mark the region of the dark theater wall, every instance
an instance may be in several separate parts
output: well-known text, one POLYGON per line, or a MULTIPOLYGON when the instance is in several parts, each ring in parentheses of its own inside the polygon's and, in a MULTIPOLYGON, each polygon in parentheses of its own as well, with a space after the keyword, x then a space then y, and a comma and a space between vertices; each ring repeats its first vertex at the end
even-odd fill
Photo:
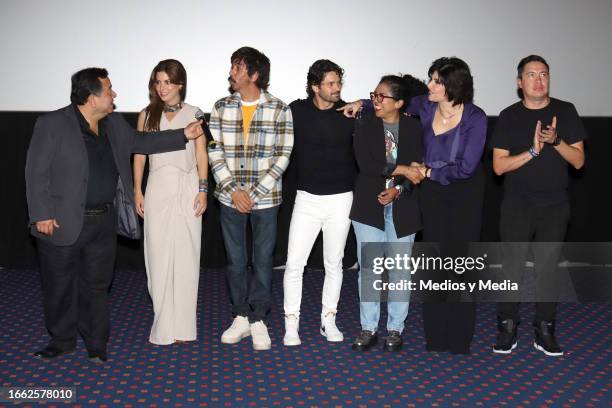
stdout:
MULTIPOLYGON (((0 112, 0 121, 3 125, 0 140, 1 169, 0 188, 1 197, 0 238, 0 267, 18 268, 23 267, 36 267, 37 263, 33 239, 29 236, 27 226, 28 222, 25 192, 24 170, 26 154, 35 120, 42 112, 6 112, 0 112)), ((612 242, 611 190, 612 186, 610 182, 612 154, 612 117, 582 117, 589 136, 586 146, 586 166, 580 171, 571 171, 569 191, 572 209, 572 216, 566 239, 571 242, 612 242)), ((203 226, 202 266, 217 267, 225 265, 225 256, 219 221, 219 204, 211 195, 203 226)), ((483 158, 487 176, 482 241, 497 241, 499 237, 498 224, 503 178, 495 176, 491 169, 491 154, 488 150, 483 158)), ((294 172, 291 164, 284 177, 284 202, 279 213, 279 231, 275 255, 275 265, 283 265, 285 261, 289 225, 295 192, 294 172)), ((137 269, 144 268, 141 242, 119 238, 117 264, 123 267, 137 269)), ((352 266, 356 260, 356 247, 352 233, 345 251, 344 267, 352 266)), ((309 267, 322 267, 322 246, 319 238, 310 257, 309 267)), ((137 113, 124 113, 126 119, 135 126, 137 113)), ((489 117, 489 135, 494 127, 496 117, 489 117)), ((579 253, 570 260, 581 261, 579 253)))

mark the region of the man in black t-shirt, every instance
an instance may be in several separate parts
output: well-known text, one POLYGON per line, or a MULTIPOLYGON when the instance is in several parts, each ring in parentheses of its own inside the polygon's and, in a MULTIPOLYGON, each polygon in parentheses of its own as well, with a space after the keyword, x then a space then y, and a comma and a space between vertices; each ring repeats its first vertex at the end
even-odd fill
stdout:
POLYGON ((290 227, 286 266, 283 285, 284 289, 285 332, 283 343, 287 346, 295 346, 301 343, 298 332, 304 268, 318 234, 323 231, 323 249, 325 272, 325 280, 323 285, 321 323, 320 333, 330 342, 342 342, 344 337, 335 322, 338 302, 343 278, 342 262, 345 245, 351 224, 349 216, 353 198, 353 186, 356 170, 352 140, 354 129, 354 119, 347 118, 336 109, 344 104, 341 97, 343 69, 330 60, 317 60, 309 69, 306 87, 308 98, 304 100, 298 99, 290 104, 293 118, 295 143, 291 159, 297 169, 297 192, 290 227))
MULTIPOLYGON (((524 269, 530 241, 544 243, 533 248, 538 296, 541 300, 551 287, 546 281, 554 278, 570 214, 570 209, 567 192, 568 178, 567 163, 579 170, 585 162, 583 141, 586 137, 586 132, 573 104, 549 97, 549 66, 541 56, 531 55, 519 61, 517 82, 520 101, 503 110, 499 116, 493 136, 493 169, 497 175, 505 174, 504 197, 501 209, 500 230, 502 242, 509 242, 504 245, 504 269, 516 282, 524 269)), ((564 355, 554 336, 556 308, 555 302, 538 302, 536 307, 534 347, 550 357, 564 355)), ((509 354, 517 346, 518 302, 498 303, 498 338, 492 350, 496 353, 509 354)))

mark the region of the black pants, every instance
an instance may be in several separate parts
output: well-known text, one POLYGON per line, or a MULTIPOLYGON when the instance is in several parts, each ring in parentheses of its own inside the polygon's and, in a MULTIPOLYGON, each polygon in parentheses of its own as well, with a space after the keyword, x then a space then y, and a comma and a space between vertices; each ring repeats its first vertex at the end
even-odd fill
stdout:
MULTIPOLYGON (((529 249, 529 242, 546 242, 546 245, 538 245, 533 247, 534 262, 536 277, 536 295, 542 297, 546 292, 547 281, 554 278, 570 215, 570 207, 567 201, 555 204, 543 205, 536 205, 525 199, 518 198, 505 198, 501 207, 500 230, 501 238, 504 243, 504 252, 503 259, 505 276, 510 279, 519 282, 524 271, 529 249)), ((556 312, 556 302, 536 302, 536 322, 555 320, 556 312)), ((501 320, 508 319, 519 320, 519 302, 503 302, 498 304, 498 316, 501 320)))
POLYGON ((109 334, 109 317, 107 297, 113 274, 116 250, 116 211, 111 207, 106 213, 94 216, 85 216, 81 232, 76 242, 68 246, 57 246, 44 239, 37 239, 37 245, 41 272, 45 320, 51 339, 49 345, 63 350, 75 349, 78 331, 81 335, 88 350, 105 352, 109 334))
MULTIPOLYGON (((427 181, 422 184, 420 192, 424 228, 423 241, 439 244, 439 251, 435 256, 448 257, 466 256, 470 242, 480 241, 483 198, 484 192, 484 175, 480 167, 472 178, 447 185, 441 185, 432 181, 427 181)), ((456 354, 468 354, 474 331, 476 316, 476 304, 472 302, 459 302, 460 293, 453 291, 446 292, 439 291, 428 293, 423 306, 423 317, 427 351, 450 351, 456 354)), ((432 280, 440 282, 447 280, 454 282, 464 282, 470 279, 469 273, 459 275, 453 271, 441 270, 427 271, 432 280)))

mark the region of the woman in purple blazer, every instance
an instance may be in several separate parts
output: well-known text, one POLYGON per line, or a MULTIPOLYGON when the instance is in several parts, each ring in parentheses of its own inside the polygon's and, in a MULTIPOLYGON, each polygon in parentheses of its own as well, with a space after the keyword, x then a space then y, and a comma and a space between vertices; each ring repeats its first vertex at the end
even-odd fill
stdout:
MULTIPOLYGON (((486 138, 487 119, 483 110, 473 104, 473 81, 468 65, 458 57, 436 59, 429 69, 428 95, 413 97, 406 110, 410 114, 419 116, 423 129, 424 158, 421 170, 425 178, 420 185, 420 204, 423 222, 423 241, 440 244, 432 255, 444 257, 466 256, 469 242, 476 242, 480 239, 484 186, 484 175, 480 166, 486 138)), ((470 302, 460 302, 461 292, 432 291, 426 294, 423 311, 426 346, 428 351, 449 351, 455 354, 468 354, 475 327, 476 305, 470 302)), ((428 280, 462 282, 469 277, 456 270, 428 270, 422 278, 428 280)), ((345 108, 346 113, 355 112, 360 107, 368 108, 368 101, 357 101, 345 108)), ((400 174, 407 172, 408 166, 398 166, 395 173, 400 174)))

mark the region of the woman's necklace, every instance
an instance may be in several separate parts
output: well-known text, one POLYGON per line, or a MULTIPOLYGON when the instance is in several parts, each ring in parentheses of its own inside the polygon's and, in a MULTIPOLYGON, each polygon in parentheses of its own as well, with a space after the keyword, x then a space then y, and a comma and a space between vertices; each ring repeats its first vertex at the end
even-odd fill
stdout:
POLYGON ((182 102, 178 102, 180 103, 173 105, 164 104, 163 111, 167 113, 170 112, 176 112, 182 108, 182 102))
POLYGON ((454 113, 445 116, 440 107, 440 105, 437 106, 438 112, 439 112, 442 119, 442 124, 446 126, 447 122, 463 110, 463 104, 461 104, 461 105, 454 113))

